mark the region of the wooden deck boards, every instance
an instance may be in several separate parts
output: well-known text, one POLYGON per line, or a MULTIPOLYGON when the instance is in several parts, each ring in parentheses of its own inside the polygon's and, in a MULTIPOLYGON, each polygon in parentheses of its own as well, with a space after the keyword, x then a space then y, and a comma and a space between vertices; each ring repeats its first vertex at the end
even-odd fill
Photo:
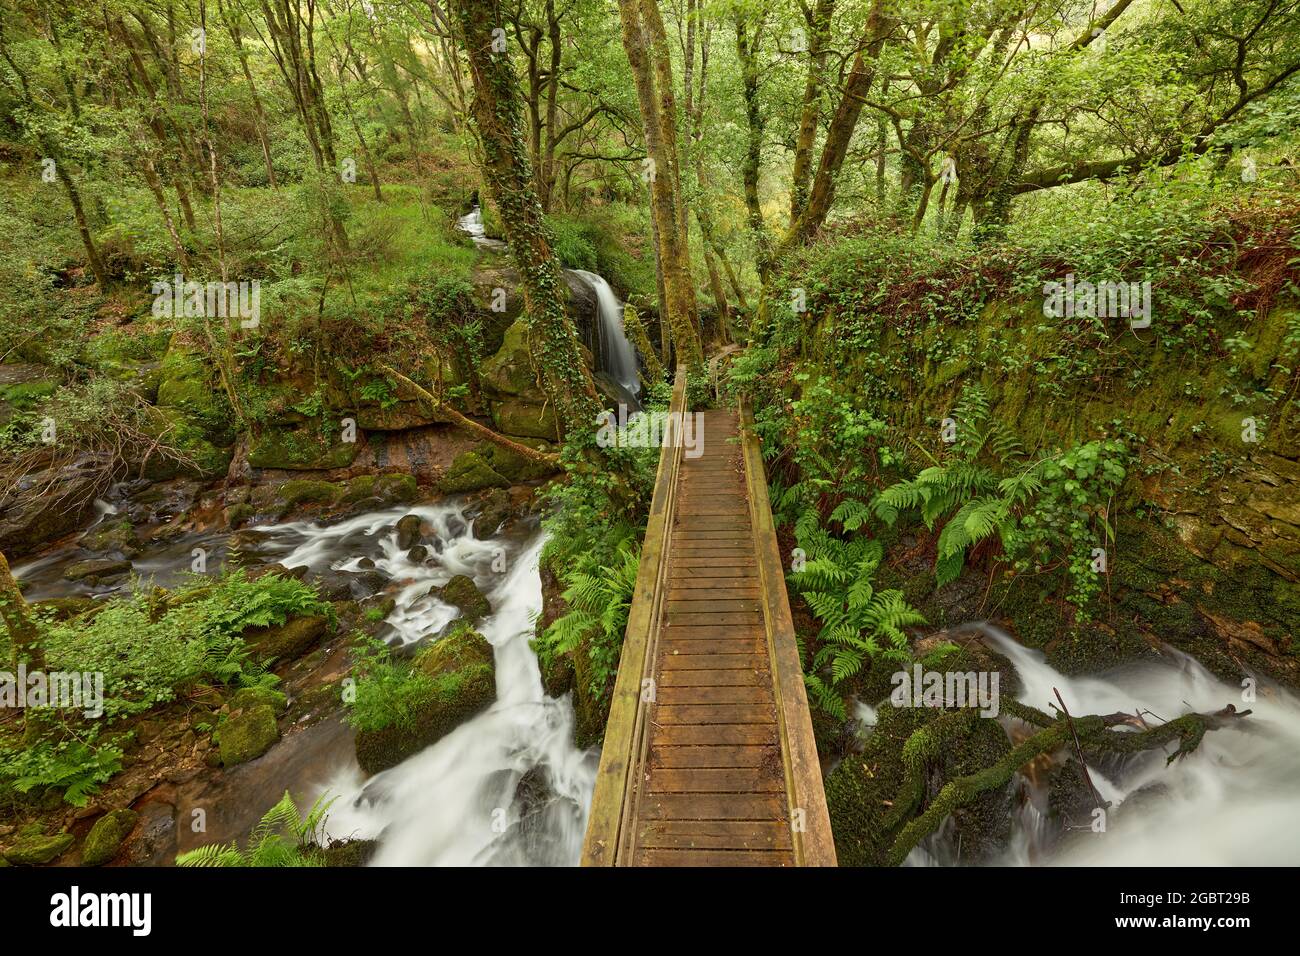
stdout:
POLYGON ((787 798, 754 544, 735 411, 715 410, 704 413, 703 455, 681 462, 678 497, 669 537, 663 626, 654 652, 655 701, 649 705, 649 736, 634 804, 633 866, 733 865, 794 866, 787 798))

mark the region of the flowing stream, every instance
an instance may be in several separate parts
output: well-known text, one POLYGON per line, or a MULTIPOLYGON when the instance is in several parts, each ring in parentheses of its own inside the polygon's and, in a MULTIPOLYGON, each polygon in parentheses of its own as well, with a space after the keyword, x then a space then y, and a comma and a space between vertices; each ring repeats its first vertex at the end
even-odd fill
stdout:
MULTIPOLYGON (((1105 769, 1089 764, 1089 776, 1103 800, 1110 803, 1105 832, 1091 832, 1088 819, 1072 821, 1075 827, 1061 840, 1045 815, 1046 793, 1042 785, 1020 776, 1024 798, 1014 822, 1011 844, 1001 865, 1096 865, 1115 866, 1174 865, 1237 866, 1294 865, 1300 858, 1300 828, 1295 825, 1295 796, 1300 789, 1300 699, 1263 678, 1257 679, 1254 701, 1242 702, 1242 688, 1222 682, 1189 656, 1166 646, 1163 661, 1121 667, 1104 676, 1068 677, 1047 665, 1041 652, 1023 647, 995 627, 979 625, 988 644, 1011 660, 1023 683, 1018 700, 1050 713, 1057 688, 1073 714, 1142 713, 1152 725, 1190 712, 1217 712, 1230 703, 1253 713, 1207 733, 1194 753, 1166 767, 1166 758, 1175 744, 1107 763, 1105 769)), ((910 855, 909 865, 953 863, 954 849, 942 832, 910 855)))
POLYGON ((497 701, 428 749, 367 780, 350 760, 318 789, 336 799, 323 828, 333 838, 373 838, 381 841, 374 865, 572 865, 578 862, 596 770, 596 755, 573 746, 574 714, 568 697, 558 700, 545 696, 537 660, 529 644, 542 600, 538 563, 544 535, 534 530, 521 540, 475 538, 472 522, 456 504, 446 503, 368 514, 326 526, 300 522, 265 529, 273 540, 293 545, 281 564, 355 573, 378 571, 394 583, 396 606, 387 619, 389 643, 412 646, 439 634, 460 612, 427 594, 431 586, 445 584, 454 574, 469 574, 490 601, 494 612, 477 626, 495 650, 497 701), (414 512, 429 530, 423 538, 431 553, 426 562, 412 562, 398 546, 395 520, 414 512))

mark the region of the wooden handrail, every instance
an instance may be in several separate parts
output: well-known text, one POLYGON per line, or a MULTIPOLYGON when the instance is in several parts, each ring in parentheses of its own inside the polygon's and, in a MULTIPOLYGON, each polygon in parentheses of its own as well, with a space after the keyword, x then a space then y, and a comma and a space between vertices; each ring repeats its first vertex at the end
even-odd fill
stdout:
POLYGON ((760 589, 786 782, 796 866, 837 866, 837 862, 810 713, 771 509, 764 466, 748 400, 741 400, 741 438, 751 522, 760 580, 760 589))
POLYGON ((638 784, 632 771, 639 764, 646 737, 646 705, 642 698, 642 682, 651 669, 661 617, 662 583, 666 575, 670 535, 675 509, 678 471, 684 446, 678 433, 685 413, 686 376, 684 366, 677 367, 653 496, 601 754, 581 860, 583 866, 611 866, 621 861, 632 835, 625 828, 638 784))

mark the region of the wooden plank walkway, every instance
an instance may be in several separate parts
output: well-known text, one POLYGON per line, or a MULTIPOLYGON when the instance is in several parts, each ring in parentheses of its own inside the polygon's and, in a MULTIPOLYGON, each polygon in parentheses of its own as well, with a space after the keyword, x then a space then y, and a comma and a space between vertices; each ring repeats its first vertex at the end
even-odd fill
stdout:
MULTIPOLYGON (((744 866, 834 865, 834 852, 802 681, 756 439, 741 440, 742 415, 734 408, 702 412, 702 455, 688 459, 679 448, 664 447, 607 730, 583 855, 584 865, 680 866, 691 865, 744 866)), ((672 407, 682 409, 684 394, 681 372, 672 407)))
POLYGON ((758 569, 754 550, 736 410, 722 409, 703 412, 703 454, 681 463, 670 541, 663 621, 654 661, 655 700, 649 705, 650 734, 636 806, 632 865, 794 865, 794 859, 773 687, 768 664, 758 569))

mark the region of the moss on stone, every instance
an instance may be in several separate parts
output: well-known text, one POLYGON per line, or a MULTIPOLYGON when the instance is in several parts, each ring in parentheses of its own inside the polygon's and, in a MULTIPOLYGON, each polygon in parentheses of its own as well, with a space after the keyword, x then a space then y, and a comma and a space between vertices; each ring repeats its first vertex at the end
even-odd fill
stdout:
POLYGON ((491 704, 496 696, 494 655, 491 646, 483 636, 468 627, 458 627, 438 640, 416 658, 413 666, 430 679, 425 700, 418 705, 415 719, 405 726, 389 726, 377 731, 358 731, 356 739, 357 758, 362 770, 371 774, 387 769, 437 741, 491 704))
POLYGON ((463 619, 472 624, 491 613, 491 604, 478 588, 473 579, 466 575, 456 575, 449 580, 447 584, 434 591, 441 600, 455 606, 461 610, 463 619))
POLYGON ((75 841, 73 835, 66 832, 48 836, 35 832, 25 832, 3 853, 4 859, 12 865, 19 866, 43 865, 54 861, 70 848, 75 841))
POLYGON ((304 615, 292 619, 280 626, 251 628, 244 632, 243 638, 250 646, 261 663, 282 662, 295 659, 318 644, 329 628, 329 619, 323 615, 304 615))
POLYGON ((280 735, 274 709, 268 704, 259 704, 248 709, 235 713, 218 728, 214 735, 221 764, 225 767, 237 765, 259 757, 278 741, 280 735))
POLYGON ((231 711, 249 709, 256 706, 265 705, 271 706, 274 711, 281 714, 287 709, 288 699, 285 693, 269 687, 254 686, 237 689, 227 702, 231 711))
POLYGON ((510 481, 491 467, 478 452, 468 451, 457 456, 448 470, 436 483, 437 490, 445 494, 466 493, 494 487, 509 487, 510 481))
POLYGON ((118 809, 109 812, 96 821, 87 835, 83 844, 81 860, 82 864, 88 866, 98 866, 108 862, 117 854, 122 844, 134 828, 139 817, 137 813, 129 809, 118 809))
POLYGON ((249 454, 249 462, 253 467, 292 470, 327 470, 346 467, 352 463, 358 452, 358 443, 338 440, 327 442, 311 428, 297 429, 267 428, 253 441, 249 454))

